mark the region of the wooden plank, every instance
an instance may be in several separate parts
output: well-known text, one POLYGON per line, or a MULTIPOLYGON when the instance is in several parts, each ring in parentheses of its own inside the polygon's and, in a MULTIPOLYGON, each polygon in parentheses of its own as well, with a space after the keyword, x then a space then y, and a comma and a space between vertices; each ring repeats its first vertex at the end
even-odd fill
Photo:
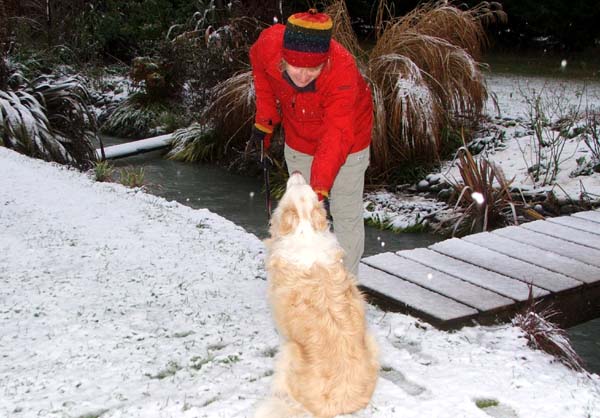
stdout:
POLYGON ((600 240, 600 224, 586 219, 569 216, 562 216, 564 217, 548 218, 547 220, 548 222, 557 224, 565 226, 590 233, 598 235, 598 239, 600 240))
POLYGON ((415 284, 474 308, 480 311, 487 311, 499 309, 515 302, 510 299, 493 292, 426 266, 393 253, 387 252, 364 258, 362 262, 368 265, 411 282, 415 284))
MULTIPOLYGON (((400 251, 395 253, 425 265, 474 284, 480 286, 517 301, 524 301, 528 300, 529 294, 529 285, 521 281, 468 263, 425 248, 416 248, 418 249, 400 251)), ((546 291, 533 285, 533 297, 536 298, 550 294, 546 291)))
POLYGON ((579 218, 585 219, 599 223, 600 223, 600 211, 596 210, 594 211, 590 211, 578 212, 571 215, 571 216, 579 218))
POLYGON ((544 234, 562 239, 571 242, 600 250, 600 240, 597 235, 575 229, 554 223, 543 221, 533 221, 521 225, 521 227, 544 234))
POLYGON ((477 315, 477 310, 474 309, 419 286, 362 263, 359 264, 359 284, 364 291, 381 299, 408 313, 412 313, 434 324, 440 325, 444 322, 450 324, 454 321, 465 321, 477 315))
POLYGON ((465 236, 464 240, 490 249, 506 255, 565 275, 573 278, 583 283, 592 283, 600 280, 600 269, 596 267, 581 262, 552 252, 546 251, 530 245, 513 241, 513 240, 494 234, 486 232, 465 236))
POLYGON ((600 268, 600 250, 598 250, 537 232, 516 226, 511 226, 495 230, 492 233, 508 238, 512 240, 528 244, 544 250, 550 251, 600 268))
POLYGON ((573 288, 582 285, 579 281, 532 264, 527 263, 479 246, 457 238, 453 238, 432 245, 428 248, 441 253, 456 258, 522 281, 553 292, 557 292, 573 288))

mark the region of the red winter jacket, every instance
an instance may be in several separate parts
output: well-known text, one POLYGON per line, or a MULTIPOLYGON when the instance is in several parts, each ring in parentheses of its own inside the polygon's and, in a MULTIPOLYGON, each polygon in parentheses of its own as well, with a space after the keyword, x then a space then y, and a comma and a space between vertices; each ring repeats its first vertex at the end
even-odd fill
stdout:
MULTIPOLYGON (((317 191, 329 193, 340 167, 344 164, 348 154, 363 150, 370 145, 373 116, 372 98, 369 87, 359 72, 353 56, 336 41, 331 41, 329 59, 315 82, 315 92, 300 92, 283 78, 281 66, 282 56, 284 25, 276 24, 262 32, 259 38, 250 50, 250 60, 252 65, 256 98, 256 124, 264 131, 270 133, 277 124, 282 123, 285 133, 285 140, 288 146, 297 151, 314 156, 311 171, 310 185, 317 191)), ((270 135, 266 136, 264 145, 269 146, 270 135)))

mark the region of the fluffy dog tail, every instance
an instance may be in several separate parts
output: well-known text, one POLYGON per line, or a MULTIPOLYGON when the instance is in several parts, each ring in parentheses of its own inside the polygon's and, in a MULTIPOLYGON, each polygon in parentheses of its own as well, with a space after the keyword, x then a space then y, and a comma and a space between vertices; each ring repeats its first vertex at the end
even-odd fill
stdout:
POLYGON ((273 396, 260 403, 258 408, 253 418, 305 418, 312 417, 312 415, 308 414, 302 406, 287 397, 287 399, 273 396))

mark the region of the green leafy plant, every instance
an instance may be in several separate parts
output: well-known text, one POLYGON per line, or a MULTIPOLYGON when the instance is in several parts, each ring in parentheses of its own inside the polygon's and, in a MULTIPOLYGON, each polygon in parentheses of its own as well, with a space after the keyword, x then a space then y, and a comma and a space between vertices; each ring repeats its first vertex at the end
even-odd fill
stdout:
POLYGON ((144 168, 142 167, 140 168, 123 168, 120 172, 120 183, 127 187, 133 188, 140 187, 144 186, 144 168))
POLYGON ((112 177, 114 173, 114 167, 107 161, 101 161, 94 164, 94 177, 96 181, 101 182, 110 182, 113 180, 112 177))
POLYGON ((484 409, 497 406, 499 405, 499 402, 495 399, 481 398, 483 399, 476 399, 475 402, 476 406, 480 409, 484 409))
POLYGON ((107 116, 105 121, 101 127, 103 133, 125 138, 141 138, 150 136, 159 123, 160 118, 163 113, 169 112, 169 108, 167 104, 148 100, 148 96, 144 93, 138 92, 130 96, 122 102, 107 116))

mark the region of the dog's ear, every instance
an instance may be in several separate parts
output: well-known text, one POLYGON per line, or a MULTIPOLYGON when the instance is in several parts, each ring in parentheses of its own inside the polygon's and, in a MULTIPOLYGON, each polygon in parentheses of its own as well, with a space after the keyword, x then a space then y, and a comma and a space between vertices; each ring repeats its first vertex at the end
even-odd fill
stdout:
POLYGON ((290 206, 285 208, 281 215, 279 226, 279 234, 283 236, 289 234, 295 230, 299 223, 299 216, 297 211, 295 207, 290 206))
POLYGON ((321 232, 327 230, 329 226, 327 221, 326 212, 321 203, 315 205, 312 210, 310 218, 311 220, 311 225, 313 230, 321 232))

